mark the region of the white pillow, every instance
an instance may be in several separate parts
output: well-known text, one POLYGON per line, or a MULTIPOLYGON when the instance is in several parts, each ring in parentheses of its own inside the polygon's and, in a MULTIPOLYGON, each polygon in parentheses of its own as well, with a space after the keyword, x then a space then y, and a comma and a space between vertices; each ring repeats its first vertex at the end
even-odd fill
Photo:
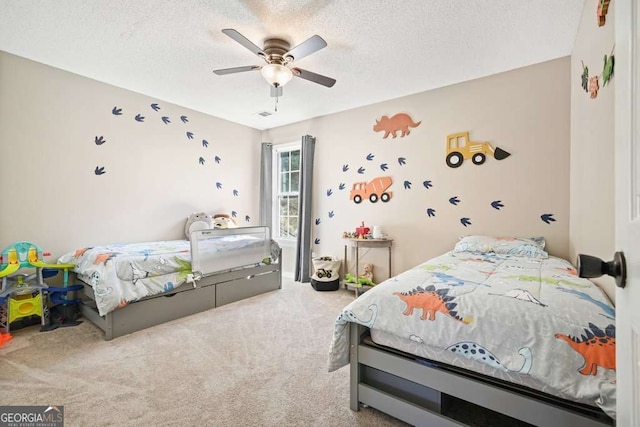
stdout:
POLYGON ((523 238, 506 237, 474 236, 465 236, 454 247, 453 252, 491 253, 507 255, 512 255, 533 258, 548 258, 548 254, 543 250, 545 243, 544 239, 538 238, 531 239, 523 238))

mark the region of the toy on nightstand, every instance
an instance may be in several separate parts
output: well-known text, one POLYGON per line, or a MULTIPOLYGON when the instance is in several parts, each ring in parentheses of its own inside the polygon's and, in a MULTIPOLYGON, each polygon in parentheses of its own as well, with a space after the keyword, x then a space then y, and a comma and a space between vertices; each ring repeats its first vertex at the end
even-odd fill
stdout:
POLYGON ((43 256, 48 254, 31 242, 22 241, 13 244, 4 249, 0 255, 0 276, 2 280, 0 290, 0 333, 8 334, 12 323, 18 320, 25 320, 35 316, 39 317, 43 330, 53 329, 50 320, 50 309, 57 304, 72 305, 78 304, 80 300, 66 300, 66 294, 71 291, 79 290, 81 286, 68 286, 68 271, 73 268, 75 264, 48 264, 43 261, 43 256), (50 287, 43 280, 57 274, 59 270, 63 270, 63 288, 50 287), (23 268, 34 268, 36 273, 28 274, 16 273, 23 268))
POLYGON ((357 227, 355 232, 356 238, 363 239, 369 234, 370 230, 370 228, 365 226, 364 221, 362 221, 360 227, 357 227))
POLYGON ((356 287, 360 287, 364 285, 369 286, 375 286, 375 283, 373 281, 373 264, 368 263, 363 266, 364 270, 363 274, 359 275, 357 281, 353 274, 349 273, 345 273, 345 283, 350 284, 355 284, 356 287))
POLYGON ((370 282, 370 285, 373 286, 373 264, 367 263, 363 265, 364 273, 359 276, 360 279, 365 279, 370 282))

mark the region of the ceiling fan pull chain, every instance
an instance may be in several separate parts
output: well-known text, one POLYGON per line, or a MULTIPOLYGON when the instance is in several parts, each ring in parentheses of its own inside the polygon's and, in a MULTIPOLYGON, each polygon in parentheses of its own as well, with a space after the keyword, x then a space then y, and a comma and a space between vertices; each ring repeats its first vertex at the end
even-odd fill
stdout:
POLYGON ((275 101, 275 106, 274 111, 277 112, 278 110, 278 98, 279 98, 276 94, 275 101))

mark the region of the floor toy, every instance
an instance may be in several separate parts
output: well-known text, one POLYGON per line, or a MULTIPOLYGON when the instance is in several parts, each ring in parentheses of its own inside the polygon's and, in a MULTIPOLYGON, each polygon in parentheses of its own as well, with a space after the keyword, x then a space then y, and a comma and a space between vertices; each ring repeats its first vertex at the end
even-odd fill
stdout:
POLYGON ((11 341, 14 338, 8 333, 0 333, 0 348, 4 346, 7 342, 11 341))
POLYGON ((74 268, 74 264, 48 264, 43 261, 43 257, 50 255, 31 242, 22 241, 13 244, 4 249, 0 255, 0 276, 2 280, 0 290, 0 333, 8 334, 12 323, 19 320, 25 320, 35 316, 39 317, 42 330, 49 330, 51 326, 49 315, 52 304, 77 305, 78 300, 66 300, 66 294, 71 291, 79 290, 80 286, 68 286, 70 269, 74 268), (56 274, 61 270, 63 271, 63 288, 49 287, 43 280, 56 274), (18 273, 21 269, 36 269, 32 274, 18 273))

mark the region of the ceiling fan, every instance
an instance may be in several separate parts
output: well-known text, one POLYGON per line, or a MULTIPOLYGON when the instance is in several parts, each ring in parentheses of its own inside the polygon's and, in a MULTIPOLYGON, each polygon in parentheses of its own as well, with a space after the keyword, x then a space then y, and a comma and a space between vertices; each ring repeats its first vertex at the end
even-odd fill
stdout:
POLYGON ((295 76, 330 88, 336 83, 335 79, 295 67, 291 67, 293 62, 303 58, 327 46, 326 41, 316 34, 293 48, 290 48, 290 44, 284 40, 275 38, 265 40, 263 49, 261 49, 237 31, 233 29, 223 29, 222 32, 264 60, 266 65, 255 65, 213 70, 216 75, 223 75, 249 71, 260 70, 263 76, 270 85, 272 97, 282 96, 282 87, 295 76))

